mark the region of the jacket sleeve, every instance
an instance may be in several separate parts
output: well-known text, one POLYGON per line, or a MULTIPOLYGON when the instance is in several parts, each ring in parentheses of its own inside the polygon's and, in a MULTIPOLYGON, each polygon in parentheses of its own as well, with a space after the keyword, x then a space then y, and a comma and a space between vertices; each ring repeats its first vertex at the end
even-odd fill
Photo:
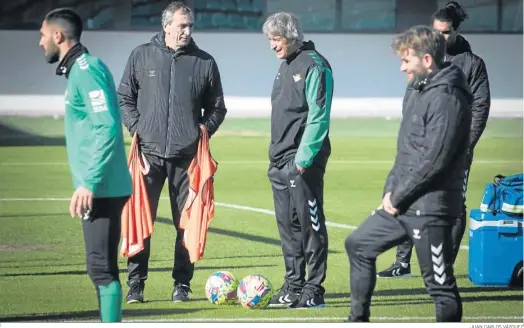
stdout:
POLYGON ((224 121, 227 111, 224 100, 221 78, 218 67, 215 60, 211 60, 211 65, 209 73, 209 79, 207 91, 203 103, 204 114, 202 119, 202 123, 207 130, 210 136, 216 132, 223 121, 224 121))
POLYGON ((137 101, 139 84, 136 79, 135 58, 135 50, 131 54, 126 65, 117 93, 119 98, 119 102, 122 114, 122 119, 124 124, 132 136, 134 135, 137 129, 140 115, 137 108, 137 101))
POLYGON ((86 115, 91 123, 93 128, 91 136, 95 144, 94 151, 88 161, 83 179, 82 186, 88 189, 96 195, 99 185, 104 183, 105 168, 112 159, 115 154, 115 150, 118 134, 122 130, 118 127, 121 124, 118 113, 119 109, 115 93, 114 84, 108 79, 113 79, 110 75, 91 64, 88 70, 79 70, 76 78, 78 91, 80 94, 85 105, 86 115))
POLYGON ((305 79, 305 95, 309 109, 305 129, 295 157, 295 163, 300 166, 306 168, 310 166, 321 148, 324 141, 328 134, 330 126, 330 121, 331 107, 333 92, 333 79, 331 70, 326 67, 314 66, 308 73, 305 79))
MULTIPOLYGON (((392 192, 396 184, 396 178, 395 178, 397 166, 396 159, 395 157, 395 162, 393 167, 387 177, 383 192, 383 197, 387 192, 392 192)), ((402 115, 404 115, 404 110, 406 107, 408 100, 409 97, 413 91, 413 87, 407 87, 403 98, 402 109, 402 115)), ((402 124, 402 117, 400 124, 401 126, 402 124)))
POLYGON ((461 109, 461 104, 458 98, 452 95, 441 95, 429 104, 426 117, 426 131, 427 139, 426 144, 428 151, 424 153, 417 166, 416 166, 408 177, 402 181, 398 181, 392 193, 391 198, 392 205, 396 208, 400 210, 407 207, 420 195, 425 192, 428 187, 434 180, 449 164, 454 159, 456 151, 461 149, 457 146, 468 131, 460 127, 464 113, 461 109))
POLYGON ((396 160, 393 166, 386 179, 386 181, 383 192, 383 196, 388 193, 393 191, 396 184, 396 176, 395 178, 396 172, 396 160))
POLYGON ((470 154, 472 152, 479 140, 486 126, 490 110, 491 101, 488 75, 484 61, 479 57, 473 64, 470 82, 470 88, 473 96, 472 111, 472 120, 470 137, 469 150, 470 154))

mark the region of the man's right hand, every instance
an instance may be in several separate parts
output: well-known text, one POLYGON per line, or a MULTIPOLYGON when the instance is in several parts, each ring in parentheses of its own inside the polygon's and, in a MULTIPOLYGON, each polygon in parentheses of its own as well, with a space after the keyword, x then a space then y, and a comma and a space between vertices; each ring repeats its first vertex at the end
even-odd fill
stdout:
POLYGON ((390 197, 391 197, 391 192, 389 192, 385 194, 385 195, 382 202, 383 208, 386 212, 394 216, 398 214, 398 210, 397 209, 393 207, 390 197))
POLYGON ((137 124, 133 126, 133 128, 129 130, 130 136, 133 137, 135 137, 133 136, 137 133, 138 123, 137 124))

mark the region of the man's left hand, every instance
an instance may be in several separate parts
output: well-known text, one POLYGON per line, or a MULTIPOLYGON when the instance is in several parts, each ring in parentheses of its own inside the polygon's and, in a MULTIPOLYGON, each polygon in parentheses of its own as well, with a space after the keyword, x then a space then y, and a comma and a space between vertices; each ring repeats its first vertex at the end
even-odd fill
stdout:
POLYGON ((202 128, 206 130, 207 133, 207 129, 204 124, 199 124, 199 134, 201 138, 203 134, 202 129, 202 128))
POLYGON ((305 172, 305 168, 297 164, 296 163, 296 167, 299 173, 302 174, 305 172))
POLYGON ((74 193, 72 197, 69 210, 72 218, 76 215, 82 218, 84 211, 92 209, 93 201, 93 193, 89 190, 84 187, 79 187, 74 193))
POLYGON ((391 198, 391 192, 387 192, 389 193, 386 193, 383 199, 382 205, 385 211, 390 214, 390 215, 395 216, 398 214, 398 209, 394 208, 391 201, 390 196, 391 198))

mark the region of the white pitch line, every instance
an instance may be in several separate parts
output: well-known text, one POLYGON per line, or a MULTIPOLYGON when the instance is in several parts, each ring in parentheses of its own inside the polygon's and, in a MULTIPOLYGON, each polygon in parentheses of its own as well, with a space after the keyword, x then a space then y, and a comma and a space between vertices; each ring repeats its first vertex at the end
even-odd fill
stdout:
MULTIPOLYGON (((294 322, 325 321, 343 321, 347 319, 347 317, 319 317, 311 316, 309 317, 248 317, 244 318, 234 317, 230 317, 218 318, 214 317, 186 318, 180 319, 176 318, 168 319, 145 319, 129 320, 123 319, 123 322, 132 323, 143 323, 147 322, 166 323, 172 323, 183 322, 187 323, 226 322, 294 322)), ((399 321, 435 321, 435 316, 408 316, 396 317, 380 316, 378 317, 372 317, 373 322, 380 321, 398 322, 399 321)), ((468 316, 463 316, 462 319, 467 321, 476 322, 481 322, 484 320, 522 320, 524 317, 516 316, 478 316, 474 317, 468 316)), ((56 316, 56 313, 39 313, 25 316, 29 319, 34 316, 56 316)), ((65 321, 68 322, 96 322, 96 320, 82 320, 80 321, 65 321)))
MULTIPOLYGON (((334 164, 350 164, 359 165, 382 164, 393 164, 393 160, 330 160, 327 165, 334 164)), ((68 165, 68 162, 0 162, 0 166, 47 166, 64 165, 68 165)), ((260 164, 269 165, 269 161, 259 160, 226 160, 222 161, 218 161, 219 165, 221 164, 228 165, 255 165, 260 164)), ((480 159, 478 160, 474 160, 474 164, 488 165, 511 164, 520 164, 523 162, 518 160, 484 160, 480 159)))
MULTIPOLYGON (((255 208, 246 206, 231 204, 223 203, 219 202, 215 202, 216 205, 228 208, 253 212, 261 213, 271 215, 275 215, 275 212, 270 210, 259 208, 255 208)), ((332 222, 326 221, 326 226, 330 226, 345 229, 354 230, 358 228, 356 226, 348 225, 332 222)))
MULTIPOLYGON (((215 205, 223 207, 235 209, 240 210, 260 213, 270 215, 275 215, 274 211, 264 209, 232 204, 225 203, 219 202, 215 202, 215 205)), ((71 198, 0 198, 0 201, 69 201, 71 198)), ((354 230, 358 227, 355 226, 336 223, 327 221, 325 225, 346 229, 354 230)), ((162 197, 160 199, 169 200, 169 197, 162 197)))
MULTIPOLYGON (((347 319, 347 317, 284 317, 256 318, 252 317, 244 318, 213 318, 196 318, 174 319, 163 319, 141 320, 123 320, 126 322, 185 322, 189 323, 194 322, 308 322, 312 320, 317 321, 342 321, 347 319)), ((417 317, 411 317, 407 316, 399 317, 387 317, 372 317, 372 321, 405 321, 416 320, 435 321, 435 316, 417 317)), ((482 320, 514 320, 518 319, 522 321, 523 317, 515 316, 480 316, 478 317, 461 317, 465 320, 473 320, 477 321, 482 320)))
MULTIPOLYGON (((246 211, 260 213, 273 216, 275 215, 275 211, 265 209, 246 206, 242 205, 238 205, 219 202, 215 202, 215 205, 219 206, 233 209, 246 211)), ((0 201, 6 201, 4 202, 14 201, 12 202, 21 201, 69 201, 71 198, 0 198, 0 201)), ((357 226, 348 225, 334 222, 326 221, 326 226, 329 226, 342 229, 353 230, 357 229, 357 226)), ((460 248, 463 249, 469 249, 468 246, 461 245, 460 248)), ((168 197, 162 197, 159 199, 167 200, 170 198, 168 197)))
MULTIPOLYGON (((261 213, 271 215, 275 215, 275 212, 270 210, 260 208, 256 208, 247 206, 231 204, 223 203, 219 202, 215 202, 216 205, 228 208, 253 212, 261 213)), ((343 229, 354 230, 358 228, 357 226, 347 225, 344 224, 327 221, 326 222, 326 226, 330 226, 343 229)), ((470 249, 468 248, 470 247, 461 245, 460 248, 463 249, 470 249)), ((162 197, 165 199, 170 199, 167 197, 162 197)))
POLYGON ((23 201, 69 201, 72 199, 70 198, 56 198, 50 197, 48 198, 0 198, 0 201, 10 202, 23 201))

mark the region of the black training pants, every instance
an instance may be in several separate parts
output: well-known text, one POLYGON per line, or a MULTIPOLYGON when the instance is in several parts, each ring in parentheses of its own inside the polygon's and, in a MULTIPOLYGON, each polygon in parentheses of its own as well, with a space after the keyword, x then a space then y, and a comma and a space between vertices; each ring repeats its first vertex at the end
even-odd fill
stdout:
POLYGON ((325 169, 314 166, 307 168, 303 175, 299 173, 292 158, 284 167, 280 168, 270 166, 268 174, 273 190, 275 212, 279 234, 281 239, 283 256, 286 270, 285 277, 291 288, 298 291, 305 287, 309 288, 323 295, 325 289, 321 286, 326 278, 328 246, 328 236, 325 223, 323 204, 323 180, 325 169), (308 268, 308 276, 307 283, 305 278, 306 264, 308 268))
POLYGON ((113 281, 119 281, 118 256, 118 249, 121 233, 121 216, 123 208, 128 199, 127 195, 126 197, 111 198, 94 198, 92 209, 86 219, 82 221, 86 255, 87 273, 95 286, 106 285, 113 281))
MULTIPOLYGON (((472 156, 468 160, 468 164, 466 169, 464 173, 463 196, 464 206, 462 214, 454 221, 452 228, 453 252, 453 263, 454 263, 460 249, 461 242, 466 228, 468 216, 467 215, 466 199, 467 187, 471 166, 472 160, 472 156)), ((408 240, 398 246, 397 249, 396 256, 397 262, 404 263, 410 263, 412 252, 413 243, 409 240, 408 240)))
POLYGON ((350 264, 350 285, 351 309, 350 320, 355 321, 369 321, 371 297, 376 284, 376 259, 379 255, 409 238, 414 242, 422 276, 427 290, 435 304, 437 322, 460 322, 462 317, 462 304, 454 275, 452 258, 453 248, 451 233, 451 222, 454 218, 423 216, 403 216, 395 217, 380 209, 373 213, 351 234, 346 239, 345 244, 350 264))
MULTIPOLYGON (((186 248, 182 245, 183 239, 183 230, 179 229, 180 218, 189 192, 189 179, 187 170, 191 162, 192 158, 187 158, 165 159, 152 155, 144 154, 150 165, 150 169, 148 173, 144 178, 151 209, 151 213, 154 221, 156 219, 159 200, 166 178, 169 186, 169 194, 171 206, 172 218, 177 231, 174 253, 174 264, 172 272, 172 276, 175 284, 184 284, 189 286, 194 274, 194 265, 190 261, 189 254, 186 248)), ((148 263, 150 255, 150 238, 146 238, 144 245, 144 250, 132 257, 128 257, 128 269, 129 281, 139 281, 142 285, 147 278, 148 270, 148 263)))

